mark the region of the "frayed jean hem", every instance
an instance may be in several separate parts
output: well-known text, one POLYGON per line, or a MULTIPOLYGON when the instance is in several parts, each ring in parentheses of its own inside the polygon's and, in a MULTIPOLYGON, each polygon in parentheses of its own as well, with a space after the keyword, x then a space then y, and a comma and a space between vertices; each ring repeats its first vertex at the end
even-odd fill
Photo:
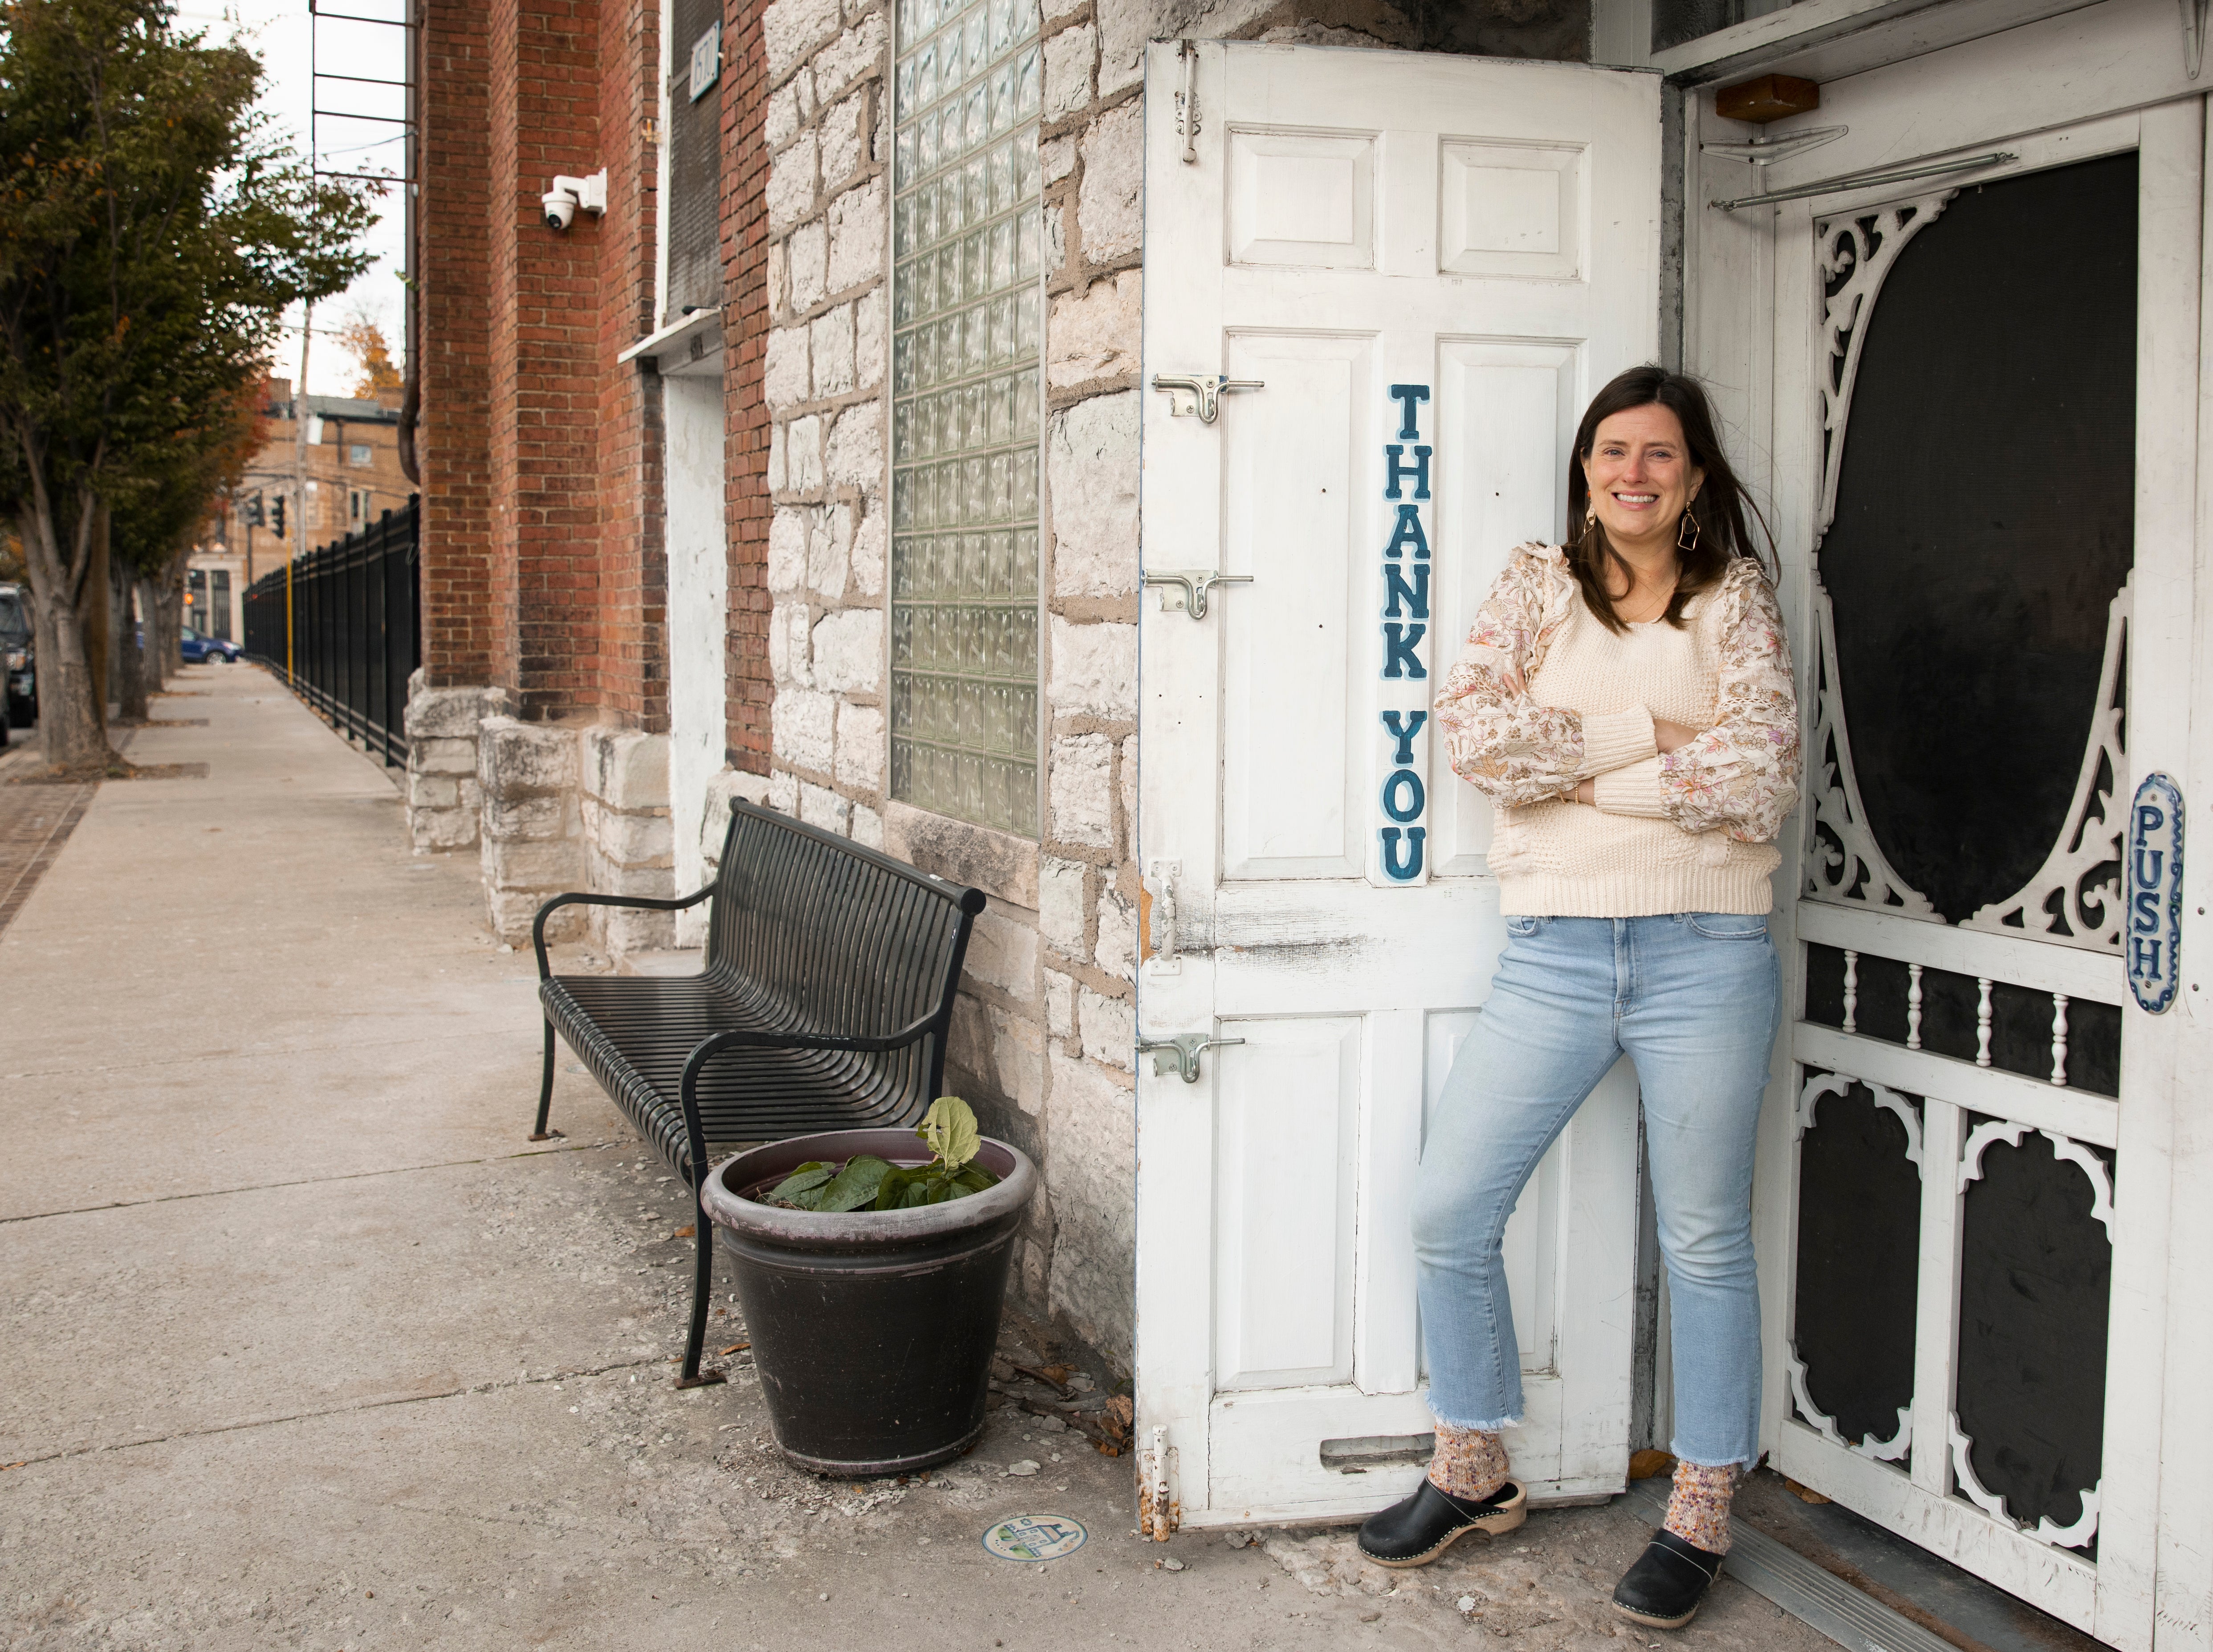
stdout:
POLYGON ((1524 1418, 1519 1414, 1502 1419, 1488 1421, 1463 1421, 1445 1417, 1431 1408, 1433 1421, 1441 1426, 1460 1431, 1479 1431, 1496 1434, 1521 1427, 1524 1418))
POLYGON ((1716 1462, 1706 1462, 1684 1454, 1671 1446, 1670 1453, 1679 1462, 1699 1468, 1729 1467, 1747 1471, 1757 1466, 1759 1460, 1757 1454, 1751 1456, 1732 1458, 1716 1462))

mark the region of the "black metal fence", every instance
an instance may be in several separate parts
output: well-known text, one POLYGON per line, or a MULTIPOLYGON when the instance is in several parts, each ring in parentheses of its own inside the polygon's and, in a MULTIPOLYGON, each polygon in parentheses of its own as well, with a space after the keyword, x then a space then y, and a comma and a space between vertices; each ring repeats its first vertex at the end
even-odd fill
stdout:
POLYGON ((420 661, 418 576, 419 496, 400 511, 384 511, 379 521, 344 539, 325 545, 257 581, 244 596, 245 650, 285 679, 296 692, 349 738, 357 738, 390 767, 404 765, 406 755, 404 720, 409 677, 420 661))

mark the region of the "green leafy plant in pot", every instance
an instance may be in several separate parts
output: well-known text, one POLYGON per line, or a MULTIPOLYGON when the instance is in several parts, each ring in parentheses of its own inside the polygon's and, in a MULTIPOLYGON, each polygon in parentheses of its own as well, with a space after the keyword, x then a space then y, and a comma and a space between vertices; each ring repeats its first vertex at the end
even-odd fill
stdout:
POLYGON ((705 1181, 701 1201, 733 1271, 777 1443, 795 1464, 816 1472, 849 1477, 907 1472, 960 1455, 982 1431, 992 1359, 1017 1231, 1039 1180, 1033 1164, 1014 1145, 980 1134, 973 1111, 960 1097, 942 1096, 919 1127, 841 1131, 766 1144, 719 1164, 705 1181))
POLYGON ((933 1159, 926 1165, 902 1167, 871 1154, 857 1153, 842 1165, 810 1160, 760 1198, 764 1203, 817 1212, 844 1213, 863 1209, 881 1211, 910 1209, 940 1204, 997 1186, 1000 1179, 975 1162, 982 1141, 974 1113, 960 1097, 945 1096, 934 1102, 916 1135, 932 1149, 933 1159))

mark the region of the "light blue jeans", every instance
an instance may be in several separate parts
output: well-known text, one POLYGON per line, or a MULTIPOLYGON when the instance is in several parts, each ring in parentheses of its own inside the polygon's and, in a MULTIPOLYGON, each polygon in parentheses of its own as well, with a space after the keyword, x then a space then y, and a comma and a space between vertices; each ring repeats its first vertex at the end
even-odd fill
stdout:
POLYGON ((1778 1022, 1778 964, 1764 917, 1691 913, 1630 918, 1513 917, 1491 997, 1454 1063, 1424 1144, 1411 1217, 1433 1413, 1446 1424, 1492 1430, 1516 1424, 1523 1410, 1521 1367, 1501 1251, 1502 1236, 1523 1188, 1545 1152, 1622 1052, 1632 1058, 1639 1081, 1660 1245, 1669 1277, 1676 1457, 1698 1465, 1749 1464, 1757 1460, 1761 1357, 1751 1205, 1756 1125, 1778 1022))

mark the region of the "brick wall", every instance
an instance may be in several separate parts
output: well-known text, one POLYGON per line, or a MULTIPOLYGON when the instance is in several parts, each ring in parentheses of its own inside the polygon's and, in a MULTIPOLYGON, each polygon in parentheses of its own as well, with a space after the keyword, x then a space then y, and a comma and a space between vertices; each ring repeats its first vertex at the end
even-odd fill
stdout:
POLYGON ((507 617, 492 564, 488 437, 490 227, 486 208, 490 92, 490 21, 481 5, 428 0, 424 16, 422 259, 420 285, 422 359, 418 367, 423 407, 418 437, 423 480, 422 592, 424 680, 435 688, 496 681, 504 655, 501 637, 507 617))
POLYGON ((724 34, 722 204, 724 372, 729 545, 729 622, 725 698, 729 761, 740 771, 759 774, 768 770, 772 683, 767 668, 768 598, 766 572, 771 512, 768 483, 770 419, 763 399, 763 370, 768 311, 769 229, 766 199, 769 161, 762 134, 771 76, 760 0, 729 0, 724 34))

